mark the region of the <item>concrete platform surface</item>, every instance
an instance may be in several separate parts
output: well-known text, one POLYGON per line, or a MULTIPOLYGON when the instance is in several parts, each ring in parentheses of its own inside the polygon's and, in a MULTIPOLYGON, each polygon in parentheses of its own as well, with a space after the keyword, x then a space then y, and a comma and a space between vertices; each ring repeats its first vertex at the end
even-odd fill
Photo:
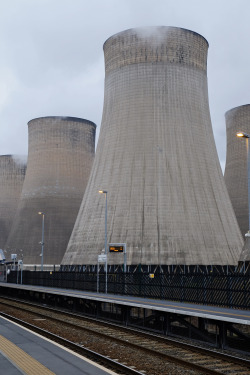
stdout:
POLYGON ((245 310, 206 305, 200 305, 192 303, 181 302, 165 300, 159 300, 155 299, 129 296, 99 293, 89 292, 77 290, 46 287, 30 285, 13 284, 0 282, 0 288, 3 287, 18 289, 23 289, 59 295, 69 296, 81 299, 85 299, 94 300, 136 307, 168 312, 217 320, 240 324, 250 325, 250 310, 245 310))
POLYGON ((62 375, 106 375, 115 374, 113 371, 107 370, 91 361, 65 348, 26 329, 4 318, 0 318, 0 373, 8 375, 18 375, 22 374, 31 375, 51 375, 55 374, 62 375))

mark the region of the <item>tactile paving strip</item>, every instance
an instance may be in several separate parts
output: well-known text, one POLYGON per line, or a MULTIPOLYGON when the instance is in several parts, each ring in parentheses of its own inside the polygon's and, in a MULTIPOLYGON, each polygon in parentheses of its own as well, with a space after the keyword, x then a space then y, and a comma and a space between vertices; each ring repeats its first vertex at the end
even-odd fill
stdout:
POLYGON ((36 375, 40 374, 47 375, 55 375, 55 373, 51 371, 24 351, 7 339, 4 336, 0 335, 0 350, 3 354, 6 357, 17 367, 25 373, 23 374, 32 375, 36 375))

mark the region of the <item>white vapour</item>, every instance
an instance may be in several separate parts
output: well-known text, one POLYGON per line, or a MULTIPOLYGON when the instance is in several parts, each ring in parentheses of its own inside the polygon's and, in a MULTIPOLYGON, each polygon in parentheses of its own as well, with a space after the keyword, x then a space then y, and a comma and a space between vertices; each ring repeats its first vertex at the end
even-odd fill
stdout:
POLYGON ((171 27, 165 26, 153 26, 149 27, 143 27, 132 29, 135 30, 139 38, 146 39, 154 39, 154 41, 160 44, 167 39, 171 31, 171 27))
POLYGON ((26 166, 27 162, 27 155, 18 155, 14 154, 13 156, 12 154, 12 157, 16 164, 22 165, 26 166))

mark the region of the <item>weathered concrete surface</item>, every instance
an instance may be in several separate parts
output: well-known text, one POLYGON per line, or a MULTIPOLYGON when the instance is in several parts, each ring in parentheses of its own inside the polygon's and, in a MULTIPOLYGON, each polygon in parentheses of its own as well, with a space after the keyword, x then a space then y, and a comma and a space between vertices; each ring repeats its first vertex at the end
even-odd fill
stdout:
POLYGON ((244 239, 245 240, 243 248, 238 261, 250 261, 250 239, 249 234, 245 236, 249 230, 249 213, 248 190, 248 171, 247 162, 248 154, 247 152, 249 139, 238 137, 235 135, 240 132, 250 133, 250 105, 248 104, 231 109, 225 114, 226 120, 227 142, 227 153, 225 171, 224 177, 228 191, 235 213, 240 228, 244 239))
MULTIPOLYGON (((97 151, 90 178, 73 232, 62 264, 96 264, 98 255, 104 247, 105 203, 105 196, 97 193, 99 189, 108 190, 108 242, 117 243, 127 243, 128 264, 236 264, 243 244, 241 235, 225 185, 216 150, 212 129, 209 110, 206 67, 208 43, 203 37, 192 31, 170 27, 157 27, 145 29, 132 29, 114 35, 105 42, 104 47, 106 76, 105 77, 105 92, 102 124, 97 151)), ((123 255, 109 255, 108 264, 118 264, 123 262, 123 255)))
POLYGON ((5 247, 9 253, 14 251, 18 253, 19 248, 23 250, 25 264, 41 264, 41 247, 40 243, 42 235, 42 216, 37 214, 40 210, 45 213, 44 252, 44 264, 60 264, 68 243, 76 218, 88 180, 94 157, 95 149, 95 135, 96 125, 90 121, 71 117, 45 117, 32 120, 28 123, 29 135, 29 148, 27 170, 17 214, 5 247))
POLYGON ((247 169, 247 143, 246 138, 240 138, 235 135, 240 132, 250 133, 250 105, 242 105, 244 106, 237 107, 230 110, 225 114, 226 120, 227 142, 227 151, 225 171, 224 176, 229 195, 243 236, 246 234, 249 228, 248 192, 247 169))
POLYGON ((245 239, 244 245, 242 249, 242 251, 239 258, 239 262, 250 262, 250 232, 247 232, 244 237, 245 239))
POLYGON ((4 249, 6 241, 10 231, 11 227, 18 205, 22 189, 26 170, 27 156, 9 155, 1 155, 0 158, 0 248, 4 249))

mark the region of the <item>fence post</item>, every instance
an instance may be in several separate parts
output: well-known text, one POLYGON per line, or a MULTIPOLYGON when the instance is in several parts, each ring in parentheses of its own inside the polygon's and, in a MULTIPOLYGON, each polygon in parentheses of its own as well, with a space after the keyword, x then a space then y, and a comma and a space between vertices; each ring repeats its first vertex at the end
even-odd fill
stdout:
POLYGON ((227 297, 228 301, 227 302, 229 307, 231 308, 232 306, 232 282, 231 275, 227 277, 227 289, 228 289, 227 293, 228 299, 227 297))
POLYGON ((203 279, 203 292, 204 290, 203 297, 203 304, 206 305, 207 303, 207 287, 206 278, 206 274, 204 274, 202 275, 203 279))
POLYGON ((180 302, 184 302, 184 293, 183 280, 184 282, 183 278, 183 274, 180 274, 181 280, 181 298, 180 302))
POLYGON ((243 307, 248 308, 250 307, 248 306, 247 305, 246 298, 248 291, 247 293, 246 286, 246 274, 245 274, 241 277, 243 277, 243 286, 244 290, 243 288, 244 298, 243 307))
POLYGON ((162 284, 163 274, 161 273, 159 274, 160 280, 160 298, 162 301, 163 297, 162 290, 162 286, 163 282, 162 284))

